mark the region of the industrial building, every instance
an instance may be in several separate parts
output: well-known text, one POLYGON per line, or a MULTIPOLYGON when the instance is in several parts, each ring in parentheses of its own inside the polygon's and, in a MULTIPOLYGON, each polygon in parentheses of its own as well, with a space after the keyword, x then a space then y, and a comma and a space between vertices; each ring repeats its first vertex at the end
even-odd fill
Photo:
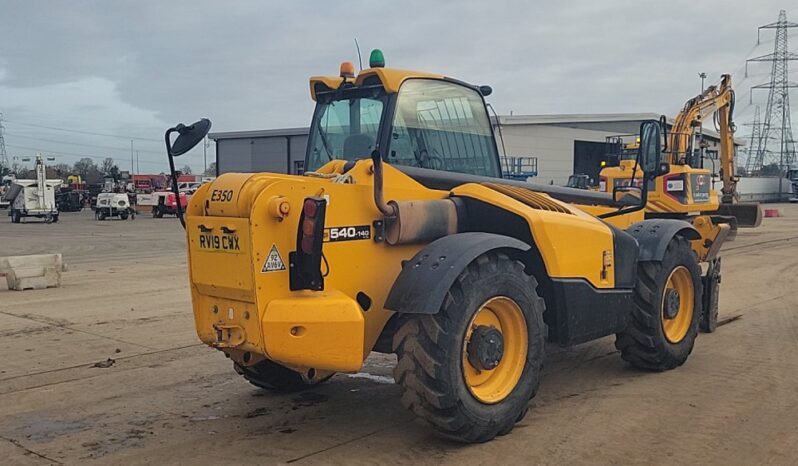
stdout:
MULTIPOLYGON (((659 113, 619 113, 613 114, 512 115, 498 116, 498 124, 493 119, 497 143, 504 146, 505 154, 509 157, 522 157, 533 162, 531 168, 536 182, 564 185, 571 174, 586 174, 597 182, 601 161, 606 160, 607 150, 606 138, 613 136, 626 136, 629 141, 633 140, 643 120, 659 119, 659 113)), ((278 129, 211 133, 209 137, 216 141, 216 160, 218 174, 230 172, 277 172, 297 174, 302 172, 309 128, 278 129)), ((705 154, 716 155, 719 145, 718 133, 705 129, 705 139, 709 144, 705 154)), ((715 160, 707 159, 704 166, 711 169, 715 160)))

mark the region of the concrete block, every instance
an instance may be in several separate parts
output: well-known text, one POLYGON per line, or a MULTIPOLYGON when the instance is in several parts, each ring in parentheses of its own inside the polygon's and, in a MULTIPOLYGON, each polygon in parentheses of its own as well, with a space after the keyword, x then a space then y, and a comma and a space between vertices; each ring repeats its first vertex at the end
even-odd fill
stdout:
POLYGON ((43 254, 41 255, 33 255, 0 257, 0 276, 6 276, 8 289, 20 291, 30 289, 41 289, 61 286, 61 275, 65 268, 61 254, 43 254))

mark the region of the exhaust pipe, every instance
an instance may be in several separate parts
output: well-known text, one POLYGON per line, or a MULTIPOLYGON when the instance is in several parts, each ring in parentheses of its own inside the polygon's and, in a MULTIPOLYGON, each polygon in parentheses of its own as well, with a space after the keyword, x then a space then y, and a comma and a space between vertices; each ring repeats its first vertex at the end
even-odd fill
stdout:
POLYGON ((464 218, 465 208, 459 199, 421 200, 415 201, 385 201, 383 187, 383 173, 382 160, 379 153, 376 149, 371 154, 374 172, 374 203, 383 215, 385 228, 384 235, 385 241, 390 245, 425 243, 458 232, 460 223, 464 218))

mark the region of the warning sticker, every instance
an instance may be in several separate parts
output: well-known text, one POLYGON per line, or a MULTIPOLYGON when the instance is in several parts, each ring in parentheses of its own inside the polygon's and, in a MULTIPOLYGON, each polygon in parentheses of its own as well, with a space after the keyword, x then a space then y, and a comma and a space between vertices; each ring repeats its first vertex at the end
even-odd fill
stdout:
POLYGON ((278 251, 275 243, 272 247, 263 265, 261 272, 263 273, 277 271, 282 271, 286 270, 285 264, 278 251))

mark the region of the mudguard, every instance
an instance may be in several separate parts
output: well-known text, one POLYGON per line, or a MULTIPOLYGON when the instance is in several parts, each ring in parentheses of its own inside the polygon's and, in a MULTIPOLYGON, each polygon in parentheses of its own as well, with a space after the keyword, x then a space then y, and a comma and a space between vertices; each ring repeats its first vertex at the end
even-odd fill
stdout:
POLYGON ((638 261, 642 262, 649 261, 660 261, 664 256, 668 244, 674 236, 679 235, 684 237, 689 240, 694 240, 702 238, 700 234, 690 223, 682 220, 672 219, 649 219, 631 225, 626 231, 630 234, 637 240, 639 248, 638 261))
POLYGON ((469 232, 445 236, 430 243, 410 260, 403 263, 403 268, 393 285, 386 300, 385 309, 401 313, 437 314, 449 289, 460 274, 474 259, 487 252, 498 249, 504 249, 521 255, 532 247, 529 244, 509 236, 480 232, 469 232))

